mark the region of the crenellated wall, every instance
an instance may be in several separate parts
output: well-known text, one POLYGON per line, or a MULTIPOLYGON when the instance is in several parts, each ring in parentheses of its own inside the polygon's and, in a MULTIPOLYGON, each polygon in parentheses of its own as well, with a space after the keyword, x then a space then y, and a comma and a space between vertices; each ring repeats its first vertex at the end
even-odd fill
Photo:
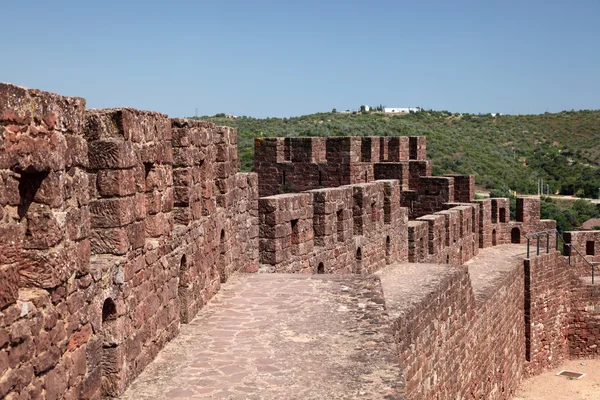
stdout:
MULTIPOLYGON (((255 173, 238 173, 237 131, 204 121, 170 118, 163 114, 126 108, 86 110, 85 100, 0 83, 0 365, 0 398, 93 399, 118 396, 127 386, 234 273, 243 272, 380 274, 386 305, 392 319, 400 363, 399 382, 406 380, 405 393, 408 399, 466 397, 508 399, 521 378, 553 366, 568 357, 598 357, 600 292, 590 281, 591 267, 579 256, 564 257, 556 249, 556 235, 543 236, 530 239, 530 257, 523 262, 527 234, 556 228, 556 221, 540 220, 540 199, 532 197, 517 198, 516 221, 510 221, 509 199, 474 200, 474 177, 461 175, 432 176, 424 137, 257 138, 255 173)), ((566 232, 564 238, 590 262, 600 262, 600 232, 566 232)))
POLYGON ((238 173, 236 131, 201 121, 171 120, 164 114, 128 109, 86 110, 84 100, 0 83, 0 233, 3 245, 0 254, 0 277, 4 285, 0 292, 0 398, 96 398, 118 395, 178 332, 180 323, 188 322, 234 271, 256 271, 258 266, 258 187, 256 174, 238 173))
POLYGON ((409 173, 415 188, 418 183, 418 176, 429 176, 431 169, 426 158, 425 137, 330 137, 326 138, 310 137, 296 137, 294 138, 255 138, 255 149, 254 168, 259 176, 259 193, 261 197, 274 195, 286 192, 296 192, 320 188, 370 182, 376 179, 399 179, 398 174, 404 174, 404 179, 408 180, 409 173))
POLYGON ((335 188, 317 189, 301 193, 285 194, 259 198, 260 230, 260 261, 264 270, 274 272, 345 273, 370 273, 389 263, 407 261, 407 239, 405 227, 407 220, 406 209, 399 207, 399 181, 383 181, 343 186, 335 188))

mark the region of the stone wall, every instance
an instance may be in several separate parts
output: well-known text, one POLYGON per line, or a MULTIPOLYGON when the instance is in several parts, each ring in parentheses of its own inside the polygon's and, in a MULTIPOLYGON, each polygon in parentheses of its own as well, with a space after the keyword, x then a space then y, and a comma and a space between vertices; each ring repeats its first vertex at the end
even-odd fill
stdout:
POLYGON ((415 189, 418 184, 418 176, 430 176, 431 168, 426 158, 426 137, 330 137, 326 138, 310 137, 296 138, 255 138, 255 150, 254 167, 259 176, 259 193, 261 197, 274 195, 286 192, 297 192, 320 188, 370 182, 376 179, 400 179, 399 174, 404 174, 404 180, 408 180, 407 172, 413 177, 412 182, 415 189))
MULTIPOLYGON (((516 264, 494 284, 475 293, 467 266, 443 266, 435 264, 412 264, 418 273, 418 280, 410 284, 412 289, 403 291, 398 303, 390 302, 386 305, 394 321, 395 338, 399 347, 400 362, 406 382, 405 393, 407 399, 459 398, 508 399, 514 392, 523 374, 525 339, 523 321, 523 270, 516 264)), ((385 275, 382 279, 384 290, 393 291, 393 284, 386 284, 385 275)))
POLYGON ((335 188, 317 189, 301 193, 267 196, 259 199, 260 228, 260 261, 264 270, 274 272, 345 273, 370 273, 389 263, 406 261, 408 248, 406 231, 407 211, 399 205, 400 188, 397 180, 386 181, 382 180, 370 183, 342 186, 335 188))
POLYGON ((0 255, 0 276, 4 286, 0 291, 0 398, 70 398, 91 399, 117 395, 139 374, 165 344, 178 333, 180 322, 188 322, 234 271, 256 271, 258 267, 258 187, 256 174, 238 173, 236 131, 200 121, 170 120, 166 115, 130 109, 86 110, 85 100, 0 84, 0 236, 6 245, 0 255))
MULTIPOLYGON (((576 269, 579 276, 587 276, 591 275, 591 267, 590 263, 600 262, 600 231, 575 231, 573 232, 565 232, 563 236, 566 243, 571 245, 573 248, 572 250, 569 246, 565 246, 564 254, 570 256, 569 260, 572 268, 576 269)), ((598 265, 596 265, 596 273, 599 270, 598 265)))
POLYGON ((568 326, 568 347, 569 353, 572 358, 595 358, 600 357, 600 285, 597 281, 593 285, 590 278, 581 278, 576 280, 572 292, 571 302, 572 312, 568 326))
POLYGON ((559 251, 553 250, 552 252, 534 256, 524 261, 525 284, 524 288, 525 304, 525 323, 527 371, 531 374, 537 374, 548 368, 557 366, 568 357, 567 329, 571 310, 570 294, 572 279, 572 272, 569 268, 565 258, 560 256, 559 251))

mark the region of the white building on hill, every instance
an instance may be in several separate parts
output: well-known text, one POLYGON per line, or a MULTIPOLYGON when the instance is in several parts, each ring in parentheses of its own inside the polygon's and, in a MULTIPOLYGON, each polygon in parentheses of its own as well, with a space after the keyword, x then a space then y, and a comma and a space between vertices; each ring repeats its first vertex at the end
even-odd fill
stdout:
POLYGON ((388 107, 384 108, 384 113, 394 113, 398 114, 414 112, 420 112, 422 108, 418 107, 406 108, 386 108, 388 107))

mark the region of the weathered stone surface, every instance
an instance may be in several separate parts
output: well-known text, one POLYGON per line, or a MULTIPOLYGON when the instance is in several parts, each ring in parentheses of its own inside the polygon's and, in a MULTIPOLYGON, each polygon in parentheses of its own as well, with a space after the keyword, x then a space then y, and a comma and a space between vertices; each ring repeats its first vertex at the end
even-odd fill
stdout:
POLYGON ((198 120, 172 119, 159 113, 129 109, 85 110, 85 101, 0 83, 0 373, 0 398, 94 399, 120 395, 179 331, 181 323, 194 325, 185 331, 195 337, 177 349, 185 375, 176 367, 163 369, 170 381, 162 384, 169 392, 151 392, 152 385, 141 384, 140 396, 154 396, 289 397, 445 398, 470 397, 508 399, 521 377, 541 371, 567 356, 597 356, 599 292, 589 282, 590 262, 600 262, 600 236, 592 232, 565 233, 565 241, 572 246, 571 263, 552 249, 557 237, 551 232, 532 257, 519 264, 526 233, 555 229, 555 221, 540 220, 538 198, 517 200, 517 221, 510 221, 509 199, 473 200, 474 177, 459 175, 432 177, 424 137, 257 138, 254 173, 238 173, 237 131, 198 120), (258 272, 268 272, 334 273, 354 276, 265 275, 243 278, 233 284, 194 321, 194 317, 236 272, 258 272), (381 274, 386 304, 377 279, 366 275, 386 267, 381 274), (199 336, 202 346, 187 350, 199 336), (194 358, 203 351, 203 366, 194 358), (396 344, 387 330, 394 329, 396 344), (395 321, 388 321, 386 306, 395 321))

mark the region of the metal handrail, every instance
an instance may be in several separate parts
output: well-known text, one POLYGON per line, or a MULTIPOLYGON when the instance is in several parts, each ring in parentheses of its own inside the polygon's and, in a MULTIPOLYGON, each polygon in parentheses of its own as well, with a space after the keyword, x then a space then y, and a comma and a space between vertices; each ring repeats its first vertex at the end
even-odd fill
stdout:
POLYGON ((539 247, 540 243, 540 237, 546 235, 546 253, 549 253, 549 239, 551 233, 556 233, 556 250, 558 250, 559 239, 562 241, 563 245, 569 247, 568 261, 571 266, 571 249, 574 249, 579 256, 588 264, 590 265, 592 274, 592 284, 594 283, 594 279, 595 265, 599 265, 600 262, 589 261, 579 250, 570 243, 566 243, 561 233, 556 229, 547 230, 523 235, 527 240, 527 258, 531 257, 530 256, 530 239, 535 237, 537 241, 537 255, 539 255, 540 251, 539 247))

